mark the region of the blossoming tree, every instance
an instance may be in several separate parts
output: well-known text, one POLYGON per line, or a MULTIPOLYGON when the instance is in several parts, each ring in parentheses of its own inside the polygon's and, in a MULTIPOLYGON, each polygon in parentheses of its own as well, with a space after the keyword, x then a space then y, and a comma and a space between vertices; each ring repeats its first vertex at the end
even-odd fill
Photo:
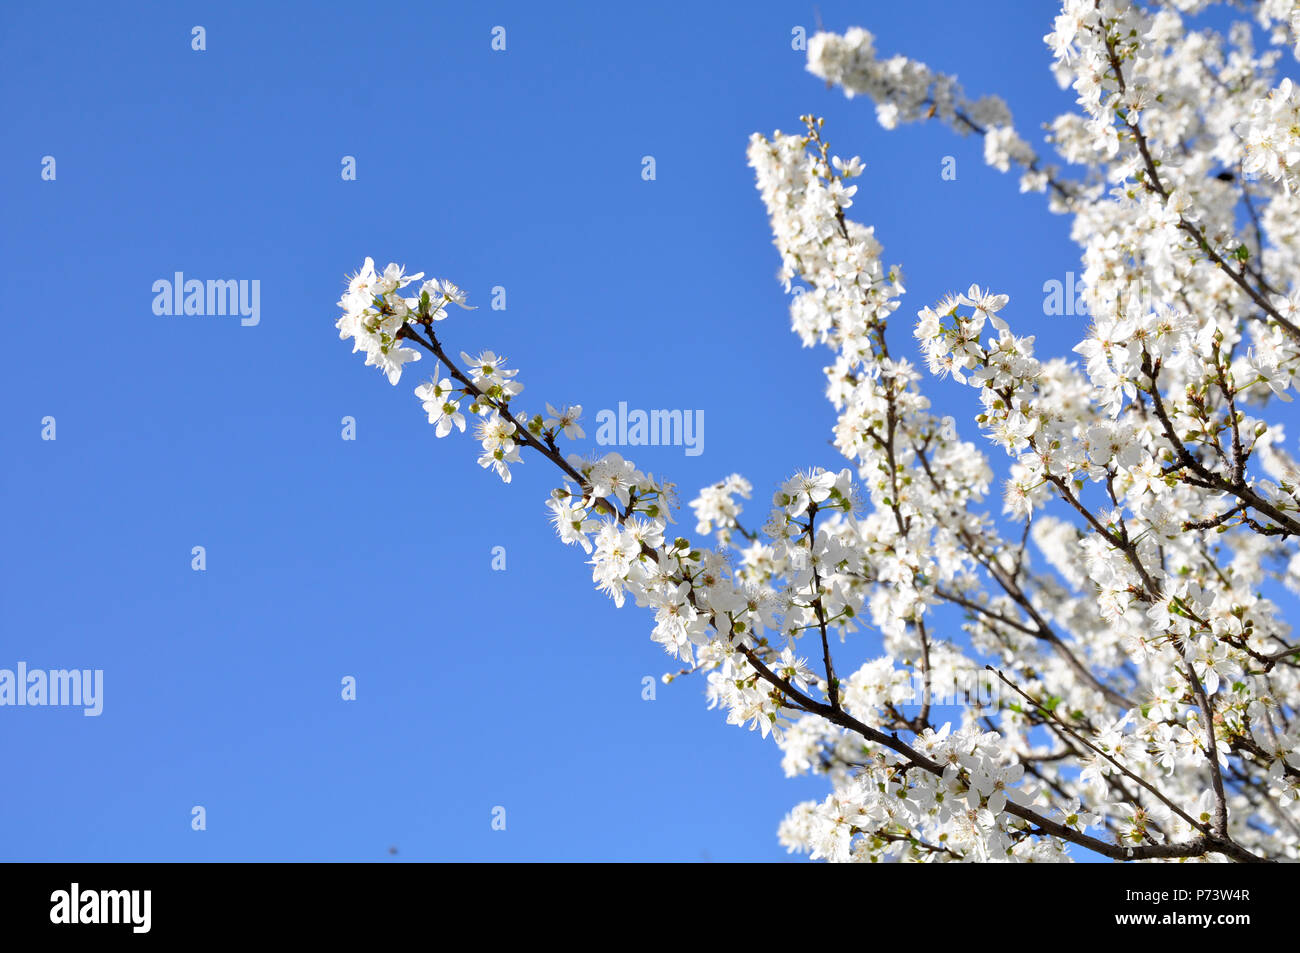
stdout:
POLYGON ((904 289, 900 268, 884 265, 874 229, 848 217, 862 163, 831 154, 820 120, 803 116, 804 132, 752 137, 748 154, 775 236, 796 334, 835 353, 826 375, 842 471, 799 471, 777 490, 761 527, 742 518, 752 485, 733 474, 694 499, 695 541, 672 530, 671 489, 616 453, 583 457, 565 450, 585 438, 578 406, 520 409, 521 384, 498 354, 449 351, 441 323, 467 297, 453 284, 366 262, 343 296, 339 331, 395 384, 423 349, 439 362, 432 379, 415 389, 439 438, 474 421, 481 462, 508 483, 527 452, 553 466, 558 484, 547 501, 559 539, 587 552, 598 589, 654 612, 652 638, 706 684, 710 704, 776 741, 787 773, 825 774, 831 794, 795 807, 778 830, 785 846, 831 860, 1071 860, 1071 844, 1117 860, 1269 861, 1300 858, 1300 647, 1267 591, 1300 581, 1300 469, 1285 451, 1276 405, 1291 400, 1300 342, 1300 90, 1274 76, 1278 58, 1298 41, 1300 3, 1262 0, 1224 35, 1186 24, 1208 1, 1067 0, 1048 35, 1057 81, 1076 90, 1079 109, 1052 122, 1048 139, 1073 173, 1047 163, 1018 133, 1000 99, 969 100, 955 80, 906 57, 878 58, 869 32, 820 33, 809 43, 809 70, 852 95, 870 96, 882 126, 932 119, 983 138, 986 159, 1073 220, 1092 326, 1070 356, 1038 356, 1003 295, 976 286, 919 311, 911 329, 928 372, 967 383, 979 394, 978 443, 963 438, 954 419, 933 414, 893 317, 904 289), (931 717, 953 685, 978 686, 988 703, 961 706, 960 725, 931 717), (991 443, 1009 456, 999 519, 986 510, 994 473, 981 448, 991 443))

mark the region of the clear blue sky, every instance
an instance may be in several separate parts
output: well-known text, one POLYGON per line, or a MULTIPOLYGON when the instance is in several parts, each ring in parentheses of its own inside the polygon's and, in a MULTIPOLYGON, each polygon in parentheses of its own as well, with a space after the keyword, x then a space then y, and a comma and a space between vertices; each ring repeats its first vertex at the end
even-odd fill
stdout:
MULTIPOLYGON (((970 93, 1001 92, 1027 136, 1072 102, 1048 74, 1049 3, 818 3, 684 4, 4 4, 0 22, 6 140, 0 159, 10 338, 0 390, 0 480, 7 509, 0 558, 0 667, 104 669, 104 714, 90 719, 74 709, 0 708, 2 859, 316 860, 457 859, 784 860, 774 831, 790 805, 827 792, 822 780, 783 780, 776 748, 703 707, 702 682, 683 679, 643 702, 640 680, 672 666, 649 636, 651 616, 595 594, 581 553, 552 537, 543 506, 554 472, 531 456, 508 488, 478 468, 468 438, 436 441, 411 391, 433 368, 422 361, 394 389, 338 339, 333 324, 343 277, 369 255, 457 281, 482 309, 454 313, 441 335, 455 349, 494 348, 522 370, 527 408, 551 401, 600 407, 695 408, 706 416, 704 454, 642 447, 633 459, 680 484, 683 497, 737 469, 756 485, 750 522, 762 522, 774 484, 802 466, 838 467, 821 372, 828 352, 799 349, 775 275, 779 263, 744 154, 750 132, 796 129, 801 112, 823 113, 834 150, 867 162, 854 214, 870 223, 909 279, 894 346, 911 354, 910 318, 919 307, 975 281, 1011 295, 1007 316, 1032 323, 1042 351, 1062 352, 1083 333, 1082 319, 1042 317, 1042 283, 1079 267, 1066 222, 982 163, 982 144, 931 125, 884 133, 866 100, 849 101, 807 73, 791 28, 868 26, 881 46, 958 73, 970 93), (236 318, 154 315, 152 283, 174 274, 261 281, 260 325, 242 328, 236 318), (506 312, 486 308, 494 285, 508 289, 506 312), (358 679, 358 701, 340 700, 342 676, 358 679), (357 157, 357 181, 340 180, 342 156, 357 157), (958 157, 957 181, 939 178, 944 155, 958 157), (192 806, 207 808, 207 831, 191 831, 192 806), (493 26, 507 28, 507 51, 489 49, 493 26), (207 571, 190 570, 193 546, 206 546, 207 571), (492 572, 490 549, 506 547, 507 571, 492 572), (641 156, 656 157, 657 180, 641 180, 641 156), (339 438, 344 415, 357 419, 357 441, 339 438), (205 27, 207 51, 191 51, 192 26, 205 27), (41 440, 43 417, 57 418, 57 441, 41 440), (507 831, 490 829, 496 805, 507 808, 507 831), (56 180, 40 178, 45 155, 56 158, 56 180)), ((970 392, 951 382, 925 384, 942 411, 967 413, 970 392)))

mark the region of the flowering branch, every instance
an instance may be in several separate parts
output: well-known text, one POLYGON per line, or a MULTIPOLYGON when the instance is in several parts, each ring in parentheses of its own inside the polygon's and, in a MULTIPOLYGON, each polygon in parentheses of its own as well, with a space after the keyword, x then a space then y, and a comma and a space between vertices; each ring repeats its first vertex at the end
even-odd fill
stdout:
POLYGON ((1300 656, 1267 586, 1279 580, 1300 591, 1300 466, 1283 450, 1283 428, 1262 415, 1292 397, 1300 353, 1300 251, 1292 225, 1300 216, 1300 108, 1288 80, 1271 89, 1272 52, 1256 53, 1243 33, 1189 35, 1177 13, 1107 0, 1066 0, 1049 37, 1058 79, 1078 91, 1081 111, 1052 123, 1051 141, 1085 177, 1069 181, 1024 143, 999 99, 968 100, 953 79, 905 58, 877 59, 870 33, 819 34, 809 46, 809 68, 848 91, 873 96, 883 125, 938 116, 959 132, 982 135, 989 164, 1022 169, 1021 188, 1050 192, 1051 210, 1073 214, 1093 324, 1069 360, 1036 356, 1035 340, 1014 328, 1007 296, 976 285, 917 312, 912 336, 929 373, 973 387, 980 400, 975 426, 1007 456, 1002 503, 1014 537, 983 509, 995 473, 980 447, 960 437, 955 419, 932 414, 917 365, 886 340, 905 285, 901 267, 884 265, 874 229, 850 218, 863 162, 832 153, 820 119, 805 115, 801 135, 752 136, 748 155, 774 234, 794 330, 804 344, 831 348, 826 393, 835 409, 834 443, 849 467, 797 471, 777 489, 762 527, 741 518, 753 486, 733 473, 690 502, 703 543, 672 533, 674 490, 613 451, 584 458, 560 447, 584 437, 579 406, 520 411, 518 373, 493 351, 452 359, 434 329, 466 296, 447 281, 417 283, 395 264, 378 273, 368 258, 340 302, 339 332, 394 382, 423 351, 438 361, 434 378, 415 390, 439 438, 475 419, 480 464, 508 483, 526 448, 555 464, 561 479, 547 501, 559 539, 586 552, 597 589, 654 612, 653 639, 681 664, 673 678, 702 676, 711 708, 777 742, 786 774, 824 773, 832 793, 796 806, 778 829, 786 847, 830 860, 1070 860, 1070 844, 1116 860, 1223 859, 1246 862, 1300 859, 1300 656), (998 692, 959 708, 955 725, 936 716, 960 683, 998 692), (815 630, 820 675, 800 655, 800 640, 815 630), (1249 241, 1237 237, 1237 208, 1249 219, 1249 241))

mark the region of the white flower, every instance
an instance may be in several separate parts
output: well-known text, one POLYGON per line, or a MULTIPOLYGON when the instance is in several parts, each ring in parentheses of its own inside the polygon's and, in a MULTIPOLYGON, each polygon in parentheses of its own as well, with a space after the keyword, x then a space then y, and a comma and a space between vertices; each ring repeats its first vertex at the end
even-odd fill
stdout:
MULTIPOLYGON (((442 305, 448 302, 453 303, 465 310, 475 310, 476 306, 469 306, 465 303, 467 299, 467 293, 448 280, 431 279, 422 286, 421 291, 428 293, 431 301, 442 313, 440 317, 445 318, 446 314, 442 309, 442 305)), ((435 316, 435 320, 441 319, 435 316)))
POLYGON ((810 504, 819 503, 827 499, 836 481, 836 475, 828 471, 805 471, 797 474, 783 485, 776 498, 777 504, 785 507, 787 515, 792 519, 801 516, 808 508, 810 504))
POLYGON ((453 391, 450 380, 445 378, 440 381, 432 380, 416 388, 415 393, 422 401, 422 406, 428 415, 429 422, 436 425, 436 435, 441 438, 447 435, 454 425, 460 432, 465 432, 465 419, 459 410, 459 401, 452 397, 453 391))
POLYGON ((409 362, 420 360, 421 354, 413 349, 403 348, 395 340, 393 343, 381 344, 368 352, 366 366, 376 366, 387 375, 390 384, 396 385, 400 378, 403 365, 409 362))
POLYGON ((564 405, 563 410, 558 411, 549 403, 545 404, 549 417, 543 422, 543 426, 548 429, 557 428, 563 432, 564 436, 570 439, 585 439, 585 432, 577 423, 581 416, 582 410, 581 405, 564 405))
POLYGON ((467 366, 472 382, 490 397, 507 400, 523 391, 523 385, 514 381, 517 370, 504 368, 505 358, 489 350, 481 353, 475 358, 462 351, 460 356, 467 366))
POLYGON ((382 274, 373 282, 376 295, 387 295, 403 287, 407 284, 418 280, 423 277, 423 272, 412 275, 406 275, 404 266, 393 263, 389 263, 382 274))
POLYGON ((1008 331, 1008 324, 996 314, 1009 302, 1009 296, 1002 294, 994 294, 989 291, 983 290, 976 284, 972 284, 965 295, 959 296, 957 300, 961 304, 975 308, 974 316, 981 321, 986 318, 1000 331, 1008 331))

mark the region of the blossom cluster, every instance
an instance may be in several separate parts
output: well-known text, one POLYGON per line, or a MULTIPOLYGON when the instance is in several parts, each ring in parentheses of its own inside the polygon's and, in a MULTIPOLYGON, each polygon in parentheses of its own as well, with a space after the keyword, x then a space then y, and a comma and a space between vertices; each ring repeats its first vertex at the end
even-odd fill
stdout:
POLYGON ((936 117, 963 135, 974 133, 983 136, 985 163, 1004 172, 1014 165, 1022 168, 1021 188, 1025 191, 1043 191, 1056 169, 1042 167, 1039 158, 1014 127, 1009 109, 999 96, 986 96, 971 101, 955 77, 929 69, 925 64, 900 55, 882 59, 877 54, 874 35, 857 26, 840 35, 821 31, 810 40, 808 48, 808 70, 817 76, 844 89, 849 96, 866 95, 876 102, 876 117, 883 128, 893 129, 902 124, 936 117))
MULTIPOLYGON (((1035 357, 1034 336, 1016 333, 1005 296, 974 286, 920 311, 913 331, 929 370, 978 389, 980 431, 1010 457, 1002 513, 1020 522, 1051 573, 1035 570, 1027 545, 995 537, 988 519, 969 510, 989 480, 968 473, 966 497, 945 494, 949 468, 926 464, 918 481, 906 445, 924 455, 939 429, 916 410, 924 398, 895 399, 889 432, 881 430, 879 380, 897 380, 878 348, 879 370, 864 375, 838 363, 828 388, 849 447, 863 443, 861 476, 910 488, 926 482, 941 495, 900 513, 909 536, 933 524, 956 532, 954 568, 917 563, 925 583, 920 604, 951 603, 967 611, 970 648, 983 657, 1002 655, 997 667, 1031 699, 1050 699, 1050 714, 1001 711, 1000 737, 981 741, 996 760, 1035 765, 1035 776, 1057 794, 1069 792, 1118 844, 1162 845, 1151 856, 1244 857, 1207 848, 1213 836, 1267 856, 1296 857, 1300 685, 1289 627, 1263 588, 1270 578, 1295 579, 1299 472, 1283 448, 1284 426, 1265 412, 1291 398, 1300 351, 1295 318, 1294 191, 1287 180, 1293 131, 1290 81, 1268 90, 1276 51, 1253 52, 1250 30, 1236 26, 1227 39, 1187 29, 1175 10, 1068 1, 1047 40, 1083 111, 1052 123, 1052 138, 1065 160, 1088 167, 1087 176, 1070 181, 1023 150, 1009 157, 1052 187, 1052 208, 1073 213, 1095 324, 1074 350, 1083 364, 1035 357), (1236 223, 1242 206, 1256 218, 1244 237, 1236 223), (1052 745, 1039 743, 1031 727, 1048 727, 1052 745), (1137 288, 1159 304, 1141 308, 1137 288)), ((808 68, 853 93, 872 96, 884 124, 938 114, 961 130, 992 132, 1011 123, 995 104, 970 105, 952 81, 910 61, 877 59, 869 33, 814 38, 808 68)), ((826 804, 801 806, 781 830, 790 847, 847 860, 849 843, 837 844, 847 804, 858 808, 863 771, 835 767, 863 761, 852 734, 810 720, 786 769, 823 766, 837 787, 826 804)), ((812 146, 812 157, 758 176, 785 259, 791 220, 816 208, 788 186, 773 204, 769 184, 817 167, 821 146, 814 135, 762 147, 771 162, 812 146)), ((835 279, 811 268, 790 312, 796 330, 834 314, 808 308, 835 279)), ((851 823, 853 856, 916 855, 916 843, 871 837, 872 824, 851 823)), ((901 824, 927 845, 950 845, 957 832, 914 813, 901 824)), ((887 647, 901 665, 918 654, 881 621, 887 647)), ((903 614, 891 577, 890 595, 869 597, 903 614)), ((990 834, 982 856, 998 856, 1002 843, 990 834)), ((909 617, 919 635, 927 607, 909 617)), ((962 726, 978 733, 984 712, 962 726)))

